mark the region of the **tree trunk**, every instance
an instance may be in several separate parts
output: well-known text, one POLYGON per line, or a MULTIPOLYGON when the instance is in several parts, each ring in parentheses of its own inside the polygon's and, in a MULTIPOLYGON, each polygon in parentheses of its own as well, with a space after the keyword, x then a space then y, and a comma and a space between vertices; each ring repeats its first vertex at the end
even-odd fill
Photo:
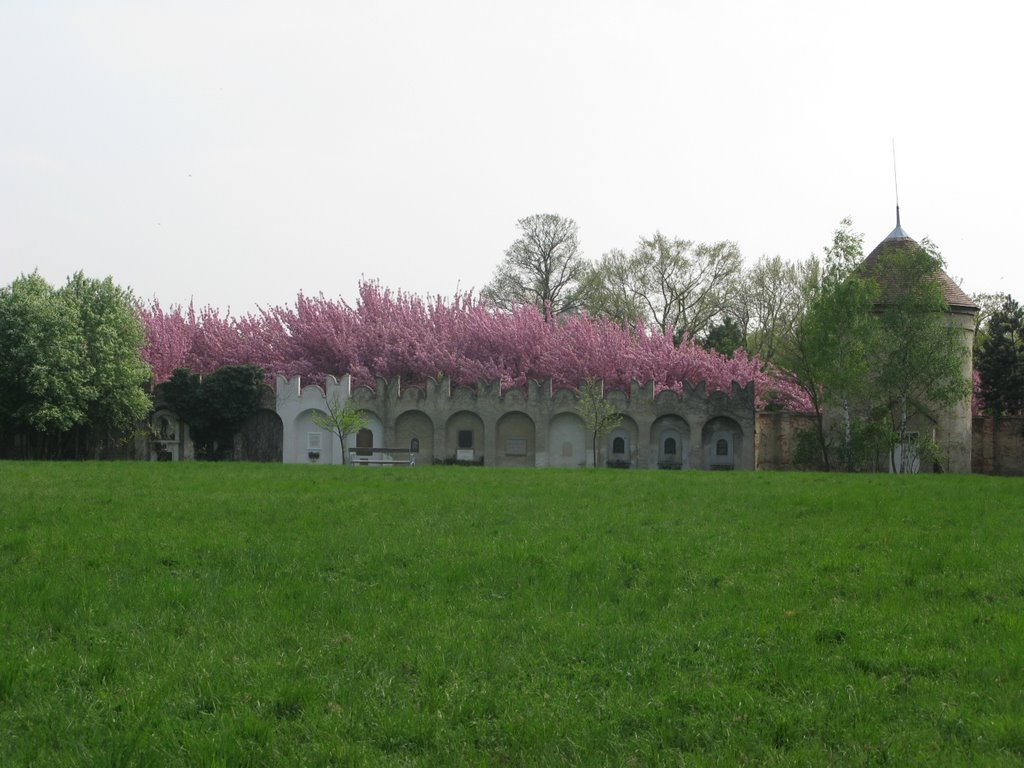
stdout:
POLYGON ((828 472, 832 469, 830 467, 829 454, 824 429, 822 410, 816 399, 813 402, 815 413, 815 422, 816 428, 824 471, 828 472))
POLYGON ((844 391, 841 399, 843 418, 843 437, 844 461, 847 472, 853 472, 852 434, 849 401, 844 391))

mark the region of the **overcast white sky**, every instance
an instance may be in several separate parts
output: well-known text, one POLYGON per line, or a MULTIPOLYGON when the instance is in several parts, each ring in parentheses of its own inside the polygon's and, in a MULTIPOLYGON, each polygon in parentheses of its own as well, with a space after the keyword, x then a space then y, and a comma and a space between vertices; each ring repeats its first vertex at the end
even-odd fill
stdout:
POLYGON ((515 220, 533 213, 554 212, 577 220, 585 255, 591 259, 657 231, 698 241, 735 240, 749 262, 764 254, 796 259, 821 250, 842 217, 851 215, 869 250, 895 226, 892 143, 895 138, 903 226, 913 237, 934 239, 967 292, 1007 291, 1024 301, 1024 249, 1018 221, 1024 208, 1023 7, 1016 3, 873 0, 850 2, 583 2, 518 0, 514 2, 290 2, 195 0, 0 0, 0 286, 34 268, 56 285, 79 268, 170 304, 194 301, 242 313, 261 305, 291 303, 300 290, 353 299, 360 275, 422 295, 482 288, 516 234, 515 220))

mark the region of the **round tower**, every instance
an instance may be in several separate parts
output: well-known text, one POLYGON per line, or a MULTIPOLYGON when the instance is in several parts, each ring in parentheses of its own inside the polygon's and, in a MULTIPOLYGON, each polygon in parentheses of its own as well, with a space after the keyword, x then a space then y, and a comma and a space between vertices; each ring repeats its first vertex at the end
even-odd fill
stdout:
MULTIPOLYGON (((944 457, 941 469, 948 472, 967 473, 971 472, 972 452, 972 431, 973 421, 970 394, 955 405, 932 409, 934 419, 916 421, 912 428, 920 434, 933 436, 944 457)), ((973 301, 940 267, 934 275, 946 304, 945 321, 952 327, 959 329, 964 349, 962 374, 967 383, 973 380, 973 348, 978 308, 973 301)), ((873 249, 863 262, 863 268, 877 279, 881 288, 880 306, 899 292, 900 286, 886 276, 879 267, 879 257, 894 250, 903 251, 922 248, 901 226, 899 209, 897 205, 895 229, 873 249)), ((921 466, 921 471, 931 471, 931 467, 921 466)))

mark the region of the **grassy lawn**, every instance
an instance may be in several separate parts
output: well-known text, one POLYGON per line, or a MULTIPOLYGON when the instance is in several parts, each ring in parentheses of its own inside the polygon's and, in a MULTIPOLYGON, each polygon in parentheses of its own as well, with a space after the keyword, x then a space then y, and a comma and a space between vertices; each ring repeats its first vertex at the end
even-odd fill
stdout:
POLYGON ((110 463, 53 464, 0 463, 0 765, 824 765, 1020 765, 1024 757, 1024 480, 977 477, 530 470, 435 467, 364 469, 318 466, 110 463))

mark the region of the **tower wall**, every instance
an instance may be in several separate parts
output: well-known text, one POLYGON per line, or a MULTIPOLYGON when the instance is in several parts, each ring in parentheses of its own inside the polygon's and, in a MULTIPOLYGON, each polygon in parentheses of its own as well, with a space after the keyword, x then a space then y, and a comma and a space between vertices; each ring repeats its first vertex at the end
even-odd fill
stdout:
MULTIPOLYGON (((944 471, 955 473, 970 473, 972 469, 972 447, 973 417, 971 405, 971 395, 969 394, 955 405, 940 410, 936 426, 936 440, 945 458, 944 471)), ((976 315, 972 312, 951 310, 947 315, 950 325, 961 329, 964 348, 964 359, 961 371, 965 381, 971 382, 973 375, 973 351, 976 323, 976 315)))

